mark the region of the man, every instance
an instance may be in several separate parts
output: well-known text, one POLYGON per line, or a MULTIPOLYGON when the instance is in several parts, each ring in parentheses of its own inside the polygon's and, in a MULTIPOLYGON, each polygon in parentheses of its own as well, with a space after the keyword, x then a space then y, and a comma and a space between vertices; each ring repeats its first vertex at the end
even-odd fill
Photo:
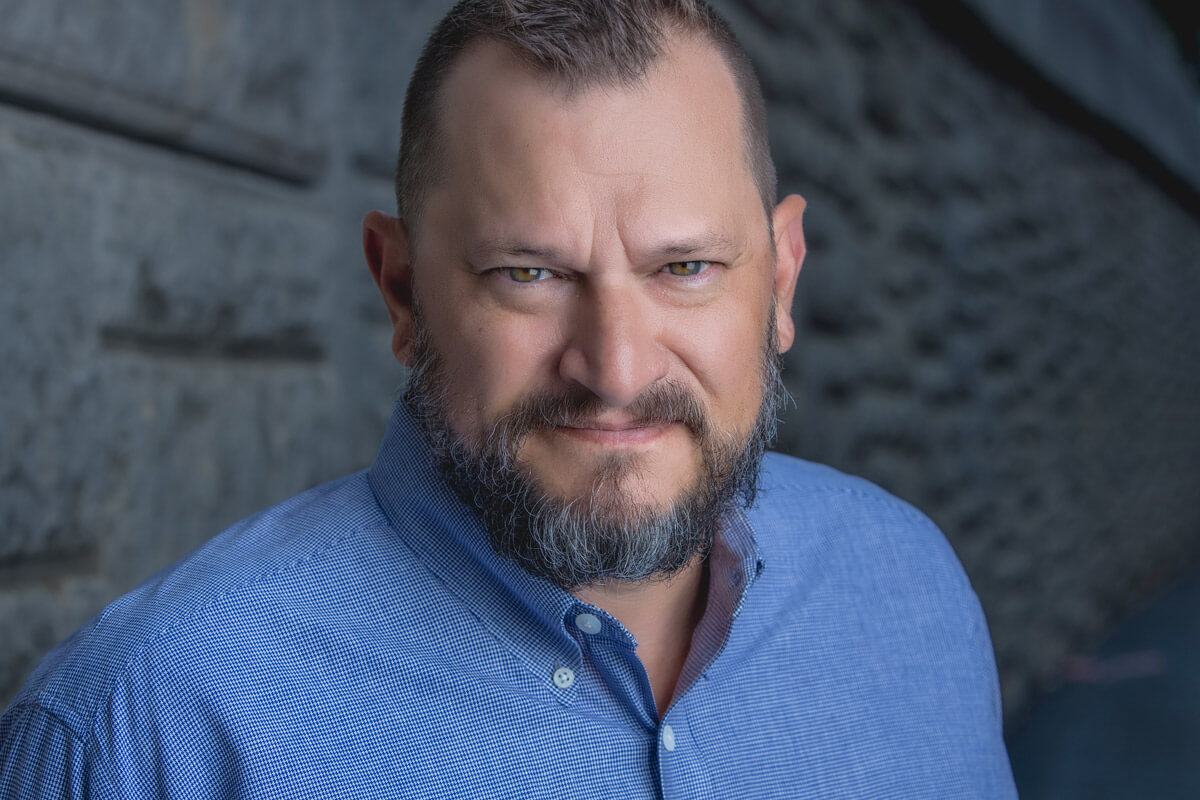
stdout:
POLYGON ((775 204, 762 98, 746 58, 723 23, 697 0, 465 0, 433 32, 408 91, 398 175, 399 219, 373 212, 364 222, 364 251, 393 323, 393 352, 413 373, 371 470, 316 489, 237 525, 109 608, 44 660, 0 725, 5 797, 1009 797, 1013 792, 1000 727, 995 671, 981 610, 944 539, 923 516, 873 486, 822 467, 764 453, 782 396, 776 363, 794 336, 789 310, 804 251, 799 196, 775 204))

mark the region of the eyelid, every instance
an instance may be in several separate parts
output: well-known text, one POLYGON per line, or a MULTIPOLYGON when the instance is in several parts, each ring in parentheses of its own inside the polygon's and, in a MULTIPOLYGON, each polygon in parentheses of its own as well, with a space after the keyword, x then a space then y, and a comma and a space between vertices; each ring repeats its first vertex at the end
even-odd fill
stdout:
POLYGON ((541 282, 554 277, 559 277, 559 274, 548 268, 532 266, 528 267, 520 266, 503 266, 490 269, 487 271, 507 278, 509 282, 516 284, 529 284, 541 282), (516 271, 533 272, 538 272, 538 277, 528 280, 523 281, 515 279, 511 274, 516 271))
POLYGON ((681 259, 668 262, 661 267, 661 271, 671 274, 675 277, 684 278, 697 278, 706 273, 717 263, 706 259, 695 258, 690 259, 681 259), (671 271, 671 267, 675 265, 691 265, 693 264, 700 264, 704 266, 695 273, 684 275, 680 275, 671 271))

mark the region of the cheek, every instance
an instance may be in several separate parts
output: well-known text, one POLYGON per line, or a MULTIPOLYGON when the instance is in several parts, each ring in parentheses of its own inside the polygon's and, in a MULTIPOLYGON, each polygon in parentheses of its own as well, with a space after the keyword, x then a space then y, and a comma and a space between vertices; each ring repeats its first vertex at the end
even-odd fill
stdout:
POLYGON ((527 319, 515 320, 489 315, 460 302, 459 307, 441 331, 431 331, 443 345, 439 349, 443 356, 452 390, 450 416, 455 427, 474 436, 482 435, 501 416, 511 410, 518 401, 540 386, 544 386, 553 374, 553 330, 544 330, 527 319))
POLYGON ((738 310, 727 310, 690 326, 695 335, 679 342, 675 351, 698 381, 705 394, 714 422, 721 428, 742 433, 748 432, 758 412, 762 396, 762 353, 766 338, 767 313, 755 313, 743 306, 738 310))

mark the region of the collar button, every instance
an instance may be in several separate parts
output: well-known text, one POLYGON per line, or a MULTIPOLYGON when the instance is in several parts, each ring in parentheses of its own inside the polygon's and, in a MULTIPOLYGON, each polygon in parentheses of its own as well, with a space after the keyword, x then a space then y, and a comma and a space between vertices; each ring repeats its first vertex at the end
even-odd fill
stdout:
POLYGON ((563 666, 555 670, 552 677, 554 684, 561 689, 567 689, 574 685, 575 679, 575 673, 571 668, 563 666))

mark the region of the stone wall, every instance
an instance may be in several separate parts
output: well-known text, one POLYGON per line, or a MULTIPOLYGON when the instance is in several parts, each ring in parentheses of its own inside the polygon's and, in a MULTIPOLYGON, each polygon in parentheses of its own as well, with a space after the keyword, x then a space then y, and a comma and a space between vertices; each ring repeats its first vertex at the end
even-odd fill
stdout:
MULTIPOLYGON (((245 513, 370 462, 400 375, 389 357, 387 319, 359 253, 359 220, 366 209, 391 207, 389 174, 403 88, 421 40, 448 2, 285 3, 281 0, 178 1, 80 7, 60 1, 19 4, 0 33, 0 312, 9 322, 0 346, 0 643, 0 698, 9 696, 42 653, 112 598, 245 513)), ((944 528, 970 573, 990 618, 1010 712, 1053 678, 1061 656, 1094 641, 1112 621, 1193 560, 1200 540, 1200 502, 1191 496, 1200 474, 1200 322, 1190 309, 1199 298, 1200 216, 1076 118, 1069 122, 923 17, 924 3, 901 0, 731 0, 720 4, 753 54, 766 84, 782 189, 807 196, 810 249, 795 313, 802 335, 787 359, 795 399, 780 448, 867 476, 923 508, 944 528)))

